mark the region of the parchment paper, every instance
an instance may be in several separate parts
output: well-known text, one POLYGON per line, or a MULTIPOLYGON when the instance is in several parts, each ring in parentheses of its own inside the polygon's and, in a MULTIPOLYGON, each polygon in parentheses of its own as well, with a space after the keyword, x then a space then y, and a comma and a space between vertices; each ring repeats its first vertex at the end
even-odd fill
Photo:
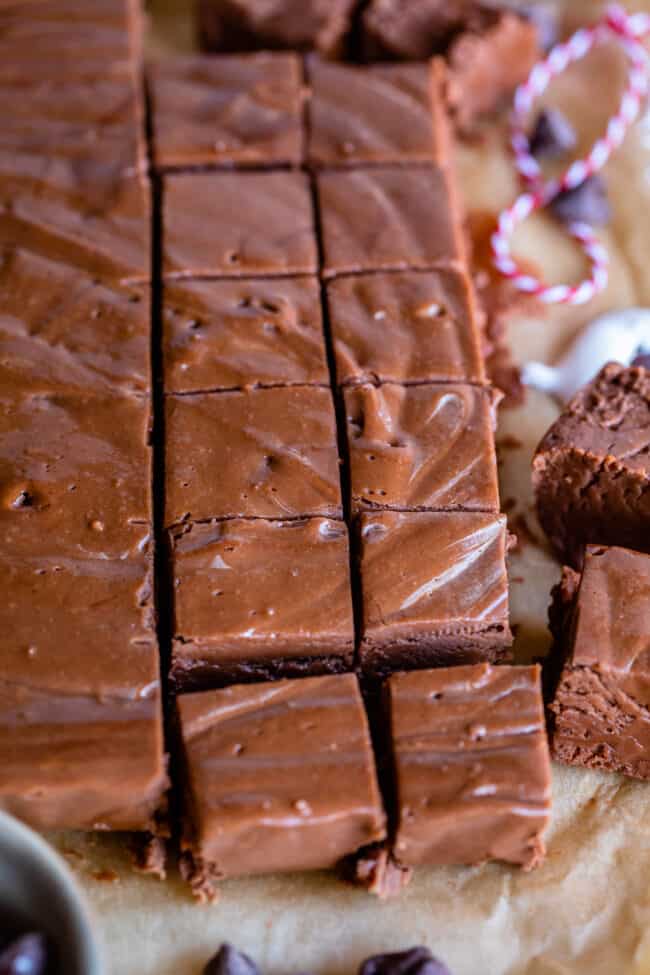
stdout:
MULTIPOLYGON (((457 975, 638 975, 650 972, 650 786, 619 777, 554 767, 554 812, 545 866, 530 875, 493 865, 472 869, 422 869, 400 899, 383 904, 322 874, 233 881, 224 884, 221 904, 207 908, 196 906, 175 874, 166 883, 134 875, 121 837, 65 835, 55 838, 84 884, 98 920, 113 975, 196 975, 224 938, 253 955, 268 975, 310 972, 320 975, 354 973, 360 960, 371 953, 423 943, 430 946, 457 975)), ((650 302, 650 115, 641 121, 607 172, 615 220, 604 236, 611 256, 611 283, 608 292, 586 307, 513 320, 510 337, 518 358, 552 360, 584 323, 603 310, 650 302)), ((525 407, 500 413, 502 499, 516 499, 513 520, 522 515, 539 544, 525 538, 511 560, 511 614, 517 629, 516 656, 522 662, 547 651, 546 606, 559 569, 546 550, 530 509, 529 463, 535 445, 558 411, 545 395, 530 393, 525 407)), ((597 134, 620 91, 621 59, 604 50, 567 76, 552 93, 578 125, 585 140, 597 134)), ((479 146, 459 148, 459 164, 467 208, 495 211, 514 197, 517 186, 504 144, 505 127, 497 125, 479 146)), ((539 217, 525 226, 520 235, 520 249, 558 281, 577 277, 582 261, 552 221, 539 217)), ((148 44, 157 53, 191 46, 187 1, 158 0, 148 44)), ((600 4, 565 0, 564 9, 573 22, 594 15, 600 4)), ((635 9, 650 10, 650 0, 637 0, 635 9)))

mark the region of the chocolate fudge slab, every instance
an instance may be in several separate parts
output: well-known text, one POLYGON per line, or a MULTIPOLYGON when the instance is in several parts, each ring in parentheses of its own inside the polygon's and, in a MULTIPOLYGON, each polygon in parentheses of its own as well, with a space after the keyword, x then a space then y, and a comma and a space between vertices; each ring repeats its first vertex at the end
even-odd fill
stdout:
POLYGON ((466 0, 370 0, 363 11, 361 31, 364 55, 370 60, 385 60, 424 61, 433 54, 443 52, 448 46, 452 39, 464 26, 469 9, 477 5, 466 0))
POLYGON ((421 382, 440 380, 482 382, 486 380, 478 330, 474 297, 468 275, 456 271, 435 270, 427 272, 404 272, 351 275, 337 278, 327 284, 327 302, 335 355, 338 384, 370 381, 421 382))
POLYGON ((149 564, 144 557, 123 559, 81 558, 52 534, 41 538, 41 550, 25 557, 3 540, 0 567, 4 590, 0 618, 3 635, 2 672, 0 679, 0 807, 41 829, 58 828, 151 830, 167 784, 163 746, 158 654, 153 633, 149 564))
POLYGON ((205 50, 220 51, 236 51, 278 49, 316 50, 329 57, 340 56, 343 52, 345 39, 350 27, 357 0, 274 0, 270 3, 262 3, 258 0, 199 0, 198 9, 200 42, 205 50))
POLYGON ((306 174, 294 172, 241 172, 233 173, 210 172, 171 174, 165 177, 163 199, 163 274, 169 277, 236 277, 316 273, 318 258, 311 199, 306 174))
POLYGON ((319 285, 316 277, 267 279, 245 279, 229 281, 198 281, 168 284, 164 288, 163 328, 164 334, 164 382, 166 392, 182 393, 234 389, 262 385, 329 385, 329 375, 326 358, 319 285))
POLYGON ((505 518, 496 514, 469 512, 382 512, 361 514, 359 521, 360 549, 360 573, 362 593, 360 662, 364 671, 372 675, 381 675, 395 670, 483 662, 500 662, 508 657, 512 640, 508 619, 508 588, 505 558, 508 540, 505 518))
POLYGON ((55 76, 46 79, 5 84, 0 87, 0 112, 4 121, 0 137, 0 147, 5 150, 14 150, 30 154, 72 160, 78 166, 102 158, 119 159, 125 175, 145 168, 145 148, 140 126, 141 104, 135 86, 126 78, 100 78, 83 81, 55 76))
POLYGON ((444 156, 447 145, 443 134, 436 131, 432 102, 434 91, 429 64, 359 66, 329 62, 312 56, 307 62, 310 86, 308 159, 312 166, 330 167, 377 163, 386 164, 415 163, 438 161, 444 156))
POLYGON ((354 510, 381 508, 408 510, 471 510, 498 511, 499 503, 494 432, 496 421, 494 396, 489 389, 453 384, 403 386, 392 384, 377 386, 367 384, 344 388, 345 396, 352 504, 354 510))
POLYGON ((197 54, 165 58, 148 68, 153 113, 153 149, 155 165, 163 169, 180 169, 196 167, 301 165, 303 153, 302 121, 303 89, 301 63, 296 54, 261 54, 213 57, 197 54))
POLYGON ((626 367, 610 362, 590 383, 577 393, 541 441, 533 461, 533 481, 540 521, 559 557, 576 568, 580 566, 585 544, 619 545, 650 552, 650 372, 642 367, 626 367))
POLYGON ((0 250, 0 389, 12 387, 25 393, 90 394, 105 396, 122 392, 144 394, 150 391, 150 295, 147 287, 123 287, 109 280, 103 281, 72 265, 23 248, 8 245, 0 250))
POLYGON ((464 247, 455 192, 447 171, 433 166, 409 169, 406 174, 401 167, 322 172, 317 176, 317 185, 322 228, 324 260, 323 273, 326 278, 348 272, 414 269, 459 265, 464 260, 464 247))
POLYGON ((105 398, 19 392, 5 385, 0 392, 0 551, 37 553, 55 540, 62 550, 72 552, 76 558, 121 559, 145 547, 149 538, 151 514, 150 501, 151 459, 147 441, 149 429, 149 404, 144 398, 131 396, 105 398))
POLYGON ((377 782, 368 725, 356 677, 352 674, 229 688, 179 697, 178 709, 188 793, 187 823, 183 844, 189 855, 186 870, 196 894, 209 899, 215 882, 227 876, 333 868, 343 857, 385 836, 385 819, 377 782))
POLYGON ((545 849, 542 834, 551 817, 551 771, 545 727, 539 668, 479 665, 393 675, 387 686, 398 813, 393 856, 404 865, 476 864, 495 859, 532 869, 544 859, 545 849))
POLYGON ((353 665, 354 642, 347 529, 343 523, 322 518, 292 521, 232 520, 179 526, 171 532, 172 573, 174 580, 174 633, 172 678, 176 686, 201 688, 237 681, 346 670, 353 665))
POLYGON ((314 387, 288 387, 190 396, 168 396, 166 402, 166 482, 165 519, 167 526, 183 521, 242 516, 250 517, 287 518, 311 515, 341 517, 341 492, 334 409, 330 390, 314 387))
POLYGON ((559 676, 550 702, 552 756, 564 763, 596 769, 619 772, 642 779, 650 779, 650 624, 647 619, 650 591, 650 556, 623 548, 588 546, 581 577, 570 569, 565 569, 563 581, 555 590, 551 617, 555 638, 554 656, 550 666, 558 666, 559 676))
POLYGON ((84 273, 115 282, 147 281, 150 277, 150 197, 148 183, 141 175, 125 176, 121 159, 88 159, 78 166, 74 160, 0 149, 0 247, 22 247, 78 268, 84 273))

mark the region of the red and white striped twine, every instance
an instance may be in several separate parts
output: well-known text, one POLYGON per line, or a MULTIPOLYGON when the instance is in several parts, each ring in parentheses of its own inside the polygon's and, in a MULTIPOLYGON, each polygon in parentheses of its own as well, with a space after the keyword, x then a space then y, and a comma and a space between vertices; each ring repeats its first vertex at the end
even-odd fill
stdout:
POLYGON ((578 187, 604 166, 612 154, 622 143, 629 127, 636 120, 648 91, 648 55, 640 40, 650 33, 650 14, 629 14, 618 3, 608 7, 603 19, 591 27, 578 30, 569 40, 554 47, 545 60, 535 66, 526 82, 517 89, 514 102, 511 140, 516 166, 527 189, 512 206, 501 213, 496 230, 491 239, 495 267, 520 290, 528 293, 549 304, 561 303, 575 305, 586 303, 606 287, 608 279, 608 254, 598 240, 592 227, 583 223, 570 223, 566 230, 581 246, 590 263, 590 276, 578 285, 547 285, 522 271, 512 256, 510 241, 516 227, 533 213, 546 206, 561 192, 578 187), (599 44, 610 41, 613 37, 621 43, 630 63, 627 83, 618 111, 608 122, 605 135, 596 141, 586 156, 573 162, 561 177, 544 182, 539 164, 532 154, 526 128, 534 101, 543 94, 551 81, 599 44))

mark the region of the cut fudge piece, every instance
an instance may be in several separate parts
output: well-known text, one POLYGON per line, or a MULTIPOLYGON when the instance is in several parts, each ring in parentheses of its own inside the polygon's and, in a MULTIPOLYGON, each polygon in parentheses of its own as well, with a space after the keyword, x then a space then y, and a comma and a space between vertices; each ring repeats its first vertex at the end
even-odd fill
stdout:
POLYGON ((558 555, 574 567, 580 566, 585 543, 621 545, 650 552, 650 372, 642 367, 627 368, 611 362, 574 397, 540 443, 533 462, 533 479, 540 521, 558 555))
POLYGON ((471 134, 482 116, 490 115, 508 104, 516 87, 525 82, 541 55, 537 26, 513 12, 481 6, 477 24, 461 32, 451 45, 447 54, 447 101, 455 127, 462 133, 471 134))
POLYGON ((354 641, 347 530, 343 523, 320 518, 294 521, 235 520, 179 526, 171 532, 172 568, 174 583, 174 633, 172 678, 176 686, 202 688, 233 682, 347 670, 353 665, 354 641))
POLYGON ((395 675, 389 679, 387 691, 395 775, 397 815, 394 855, 404 865, 476 864, 490 860, 502 860, 532 870, 546 855, 542 834, 551 817, 551 772, 538 667, 496 667, 478 665, 395 675))
POLYGON ((505 518, 494 514, 471 512, 383 512, 360 515, 360 569, 362 597, 360 661, 364 671, 375 675, 397 670, 508 659, 512 640, 508 617, 508 586, 505 560, 508 538, 505 518))
POLYGON ((464 247, 455 190, 447 172, 433 165, 428 167, 410 169, 406 173, 401 167, 327 172, 318 174, 318 191, 323 237, 324 263, 323 273, 325 277, 347 272, 412 269, 459 264, 464 258, 464 247))
POLYGON ((12 150, 0 149, 0 247, 18 247, 38 253, 51 260, 69 264, 105 281, 147 281, 150 277, 150 193, 148 181, 141 175, 125 176, 121 160, 101 157, 85 160, 81 166, 74 160, 12 150))
POLYGON ((405 386, 386 384, 381 386, 365 385, 346 387, 345 393, 352 502, 353 509, 388 508, 406 510, 471 510, 498 511, 499 505, 494 429, 496 420, 494 396, 488 388, 448 384, 405 386))
POLYGON ((395 164, 440 160, 445 156, 447 145, 445 135, 437 130, 444 122, 444 116, 433 111, 434 86, 429 64, 356 66, 325 61, 312 56, 308 62, 311 96, 309 102, 309 134, 308 157, 311 164, 317 166, 343 166, 372 163, 395 164))
POLYGON ((327 300, 339 384, 368 381, 418 382, 437 380, 467 380, 481 383, 486 380, 476 320, 474 296, 468 276, 462 272, 440 271, 363 274, 337 278, 327 284, 327 300))
POLYGON ((190 55, 165 59, 149 68, 152 103, 154 162, 159 169, 232 165, 299 165, 303 155, 302 116, 303 89, 301 64, 297 55, 260 53, 246 56, 220 56, 190 55))
POLYGON ((181 696, 177 701, 188 798, 183 846, 187 850, 185 872, 199 898, 208 899, 215 897, 214 883, 227 876, 333 868, 342 858, 385 836, 385 822, 366 717, 356 677, 350 674, 245 686, 181 696))
POLYGON ((197 520, 236 516, 289 518, 310 515, 341 516, 341 497, 334 409, 330 389, 299 386, 201 395, 168 397, 166 404, 166 522, 168 526, 186 519, 197 520))
POLYGON ((371 0, 362 15, 361 41, 365 56, 372 59, 424 60, 434 54, 444 55, 447 62, 447 100, 457 128, 464 133, 471 133, 482 115, 493 113, 509 99, 517 85, 525 81, 541 54, 538 26, 516 12, 469 0, 371 0))
POLYGON ((155 828, 154 818, 167 784, 164 759, 158 657, 153 631, 149 566, 144 558, 112 559, 78 559, 52 531, 58 553, 41 537, 41 553, 23 558, 3 543, 0 566, 4 595, 0 608, 0 627, 3 633, 2 672, 0 679, 0 807, 39 828, 146 830, 155 828))
POLYGON ((150 534, 151 451, 147 443, 149 428, 149 405, 146 399, 133 396, 107 397, 26 394, 4 385, 0 391, 0 552, 37 554, 43 550, 44 539, 53 540, 78 558, 119 559, 146 547, 150 534))
POLYGON ((648 615, 650 592, 650 556, 626 549, 587 546, 581 577, 567 567, 561 584, 554 590, 550 619, 556 642, 550 669, 556 667, 559 674, 552 697, 551 741, 553 756, 560 761, 575 765, 618 772, 644 779, 650 779, 650 626, 648 615))
POLYGON ((369 60, 392 59, 410 61, 425 60, 435 53, 442 53, 447 49, 451 41, 464 27, 471 12, 478 5, 472 0, 370 0, 363 12, 361 28, 363 52, 369 60))
POLYGON ((148 288, 127 288, 97 278, 70 264, 18 247, 0 247, 0 388, 32 393, 72 393, 109 395, 116 392, 148 393, 150 386, 150 298, 148 288))
POLYGON ((163 274, 170 276, 238 277, 243 276, 316 273, 318 258, 311 199, 306 175, 302 173, 276 172, 216 173, 171 174, 165 178, 163 198, 163 274))
POLYGON ((166 392, 182 393, 241 388, 258 385, 329 384, 329 375, 326 358, 319 285, 315 277, 252 280, 183 282, 165 285, 163 319, 164 341, 164 379, 166 392))
POLYGON ((235 51, 274 49, 315 50, 332 57, 341 55, 357 0, 261 0, 199 0, 198 14, 200 39, 204 49, 215 51, 235 51))

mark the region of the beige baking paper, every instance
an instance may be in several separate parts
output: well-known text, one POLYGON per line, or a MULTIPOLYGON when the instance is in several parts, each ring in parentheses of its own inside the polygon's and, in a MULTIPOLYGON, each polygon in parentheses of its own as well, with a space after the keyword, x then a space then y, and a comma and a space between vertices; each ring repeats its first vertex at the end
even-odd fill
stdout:
MULTIPOLYGON (((383 904, 324 875, 242 880, 225 883, 221 903, 210 907, 196 906, 174 873, 167 882, 135 876, 120 838, 70 835, 56 838, 87 890, 105 944, 111 975, 196 975, 225 938, 252 955, 268 975, 354 973, 360 960, 371 953, 427 944, 458 975, 639 975, 650 971, 650 787, 618 777, 554 767, 554 811, 546 864, 530 876, 494 865, 471 869, 421 870, 399 900, 383 904)), ((615 220, 603 237, 612 260, 610 289, 589 306, 513 322, 511 339, 518 358, 553 360, 585 322, 603 310, 650 303, 650 114, 638 126, 607 171, 615 220)), ((526 540, 511 561, 512 618, 517 627, 516 658, 522 662, 547 650, 546 606, 558 569, 544 547, 526 540)), ((534 447, 558 410, 545 395, 531 393, 524 408, 500 413, 502 499, 517 499, 514 517, 522 514, 538 535, 530 509, 529 464, 534 447)), ((563 79, 553 94, 578 123, 585 143, 599 133, 620 92, 621 59, 603 51, 563 79)), ((468 209, 495 210, 512 200, 518 188, 505 147, 505 126, 495 126, 484 143, 459 149, 459 168, 468 209)), ((520 235, 520 249, 556 280, 576 279, 582 262, 558 227, 541 217, 524 226, 520 235)), ((157 2, 148 45, 159 54, 190 46, 189 2, 157 2)), ((572 21, 596 12, 598 4, 564 0, 572 21)), ((650 10, 650 0, 639 0, 635 8, 650 10)))

